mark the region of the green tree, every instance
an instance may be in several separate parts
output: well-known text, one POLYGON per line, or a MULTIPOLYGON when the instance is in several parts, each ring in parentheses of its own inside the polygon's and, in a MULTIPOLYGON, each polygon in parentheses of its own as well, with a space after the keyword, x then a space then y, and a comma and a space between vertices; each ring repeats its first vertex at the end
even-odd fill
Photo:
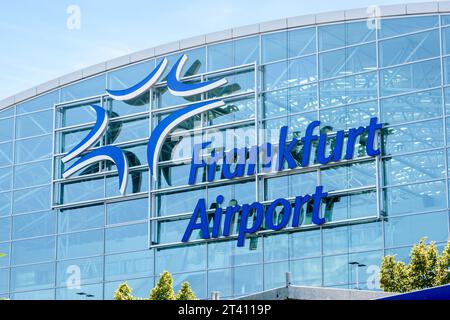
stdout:
POLYGON ((121 283, 116 291, 115 290, 114 296, 114 300, 134 300, 134 298, 132 295, 132 290, 128 285, 127 283, 122 283, 122 285, 121 283))
POLYGON ((442 253, 437 259, 437 261, 435 283, 434 283, 436 286, 443 285, 450 283, 450 241, 448 241, 442 253))
POLYGON ((161 275, 159 280, 156 286, 152 290, 150 296, 150 300, 175 300, 175 294, 173 288, 173 280, 171 275, 168 271, 164 271, 161 275))
POLYGON ((387 292, 398 292, 402 293, 450 283, 450 276, 448 270, 450 263, 450 240, 440 256, 434 242, 432 242, 427 246, 425 243, 426 238, 422 238, 418 244, 413 246, 410 253, 410 261, 407 266, 402 262, 396 262, 394 256, 387 256, 383 257, 380 273, 380 285, 383 290, 387 292))
POLYGON ((181 287, 179 291, 176 296, 176 300, 195 300, 197 299, 188 282, 183 282, 181 287))

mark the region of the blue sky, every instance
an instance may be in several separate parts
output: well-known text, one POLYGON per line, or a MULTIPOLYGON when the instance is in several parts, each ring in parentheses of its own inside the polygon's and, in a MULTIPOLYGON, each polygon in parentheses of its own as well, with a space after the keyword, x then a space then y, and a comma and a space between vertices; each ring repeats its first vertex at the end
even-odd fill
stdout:
POLYGON ((397 3, 422 2, 419 0, 348 0, 344 1, 328 0, 225 0, 221 1, 207 0, 168 0, 164 1, 146 0, 129 0, 125 1, 107 0, 19 0, 3 2, 0 17, 0 99, 76 70, 123 55, 176 40, 234 27, 287 17, 319 12, 397 3), (80 7, 80 29, 69 29, 66 24, 69 17, 67 9, 71 4, 80 7))

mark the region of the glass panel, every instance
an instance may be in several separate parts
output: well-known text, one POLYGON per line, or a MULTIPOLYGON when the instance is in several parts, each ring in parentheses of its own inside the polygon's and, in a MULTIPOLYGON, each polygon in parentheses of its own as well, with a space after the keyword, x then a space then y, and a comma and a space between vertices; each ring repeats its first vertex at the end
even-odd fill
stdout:
MULTIPOLYGON (((135 170, 130 172, 128 179, 129 182, 125 191, 125 194, 132 194, 144 192, 148 191, 149 179, 149 173, 147 168, 145 171, 139 171, 135 170)), ((121 196, 119 185, 119 180, 118 175, 114 175, 106 178, 106 197, 112 197, 121 196)))
POLYGON ((12 167, 6 167, 4 168, 0 168, 0 192, 6 191, 10 191, 12 188, 12 177, 13 171, 12 167))
POLYGON ((60 210, 58 214, 58 231, 62 233, 67 232, 79 231, 85 229, 90 229, 103 227, 104 223, 104 209, 103 205, 98 205, 96 206, 83 207, 72 209, 60 210))
POLYGON ((102 282, 103 278, 103 257, 97 257, 93 258, 90 258, 75 260, 62 261, 57 263, 57 286, 66 287, 69 289, 76 289, 78 282, 82 284, 91 283, 95 283, 102 282))
POLYGON ((0 193, 0 216, 6 216, 11 215, 11 192, 6 192, 8 193, 0 193))
POLYGON ((315 230, 304 230, 289 234, 290 248, 290 259, 303 258, 309 257, 320 256, 321 252, 321 233, 319 228, 315 230))
POLYGON ((376 199, 376 191, 365 191, 359 193, 329 196, 324 202, 322 208, 323 215, 326 221, 336 221, 354 218, 376 216, 377 212, 376 199))
MULTIPOLYGON (((176 243, 181 242, 182 237, 190 221, 185 219, 186 220, 182 220, 166 221, 162 222, 158 221, 157 224, 157 244, 170 243, 176 243)), ((200 231, 193 231, 191 237, 190 235, 189 241, 200 239, 202 239, 202 235, 200 231)))
POLYGON ((114 144, 141 139, 148 138, 149 134, 149 119, 147 118, 137 120, 124 122, 118 121, 110 123, 106 132, 107 144, 114 144))
POLYGON ((382 249, 383 244, 382 222, 374 222, 373 223, 369 223, 350 225, 348 230, 349 232, 349 252, 362 251, 366 251, 373 250, 382 249))
POLYGON ((8 269, 0 269, 0 293, 8 293, 9 291, 10 270, 8 269))
POLYGON ((129 101, 121 101, 108 99, 106 102, 107 107, 109 111, 109 115, 111 119, 118 117, 144 112, 149 110, 149 101, 148 94, 144 95, 139 97, 133 100, 129 101))
MULTIPOLYGON (((182 54, 186 54, 189 58, 183 71, 182 77, 186 77, 191 76, 195 74, 200 74, 205 72, 206 68, 206 47, 202 47, 194 49, 187 51, 177 53, 164 57, 168 59, 169 63, 161 78, 162 82, 166 80, 165 78, 175 62, 179 59, 182 54)), ((157 66, 163 57, 159 57, 156 62, 157 66)))
POLYGON ((267 91, 272 90, 283 88, 288 86, 288 63, 286 60, 281 62, 275 63, 264 66, 263 73, 263 90, 267 91))
POLYGON ((105 93, 106 78, 106 74, 102 74, 102 75, 78 82, 72 85, 70 85, 61 89, 61 102, 81 99, 103 94, 105 93))
POLYGON ((247 266, 239 267, 235 268, 234 283, 234 295, 237 296, 247 295, 252 293, 259 292, 263 290, 263 265, 253 265, 251 266, 247 266))
POLYGON ((318 108, 317 89, 317 84, 308 84, 310 85, 299 86, 288 89, 288 105, 290 113, 294 113, 307 111, 314 110, 318 108))
POLYGON ((234 273, 234 269, 224 269, 220 270, 213 270, 208 271, 208 292, 211 293, 214 291, 219 291, 221 298, 226 298, 231 296, 233 292, 232 292, 234 273))
POLYGON ((125 201, 107 204, 107 224, 114 224, 132 221, 144 220, 147 219, 149 213, 148 210, 148 198, 138 199, 129 201, 125 201))
POLYGON ((13 239, 26 238, 30 237, 34 237, 54 234, 56 231, 56 213, 52 211, 42 212, 25 215, 13 216, 13 224, 12 235, 13 239))
POLYGON ((235 61, 234 62, 236 66, 257 62, 259 65, 259 44, 260 40, 258 36, 253 36, 255 37, 250 37, 234 41, 235 48, 234 57, 235 61))
MULTIPOLYGON (((149 250, 145 251, 113 255, 109 255, 105 257, 105 280, 109 281, 112 280, 126 279, 132 275, 134 277, 145 277, 153 275, 154 267, 154 257, 153 259, 154 252, 149 250)), ((133 293, 135 289, 133 286, 133 293)))
POLYGON ((82 257, 86 256, 90 256, 99 255, 103 253, 104 242, 103 241, 103 230, 94 230, 85 232, 62 235, 58 235, 58 259, 69 259, 82 257))
POLYGON ((50 263, 46 264, 34 265, 29 266, 13 268, 11 270, 11 291, 28 290, 35 290, 47 288, 54 287, 55 283, 55 263, 50 263))
POLYGON ((324 128, 328 129, 333 132, 341 130, 346 130, 350 128, 356 128, 362 125, 369 123, 369 119, 377 116, 378 112, 377 101, 371 101, 369 102, 361 103, 335 108, 325 109, 320 112, 320 121, 324 124, 326 124, 324 128))
POLYGON ((234 66, 234 43, 231 41, 226 42, 208 46, 208 71, 218 70, 228 68, 234 66))
POLYGON ((318 29, 319 35, 319 50, 326 50, 353 44, 375 40, 375 35, 374 28, 372 29, 368 28, 365 20, 360 22, 347 23, 343 23, 321 26, 320 25, 318 29))
POLYGON ((3 142, 10 141, 14 139, 14 118, 7 118, 9 119, 0 120, 0 143, 3 142))
POLYGON ((25 240, 12 242, 12 259, 11 263, 14 265, 42 262, 46 261, 50 261, 55 259, 55 237, 44 237, 42 238, 37 238, 29 240, 25 240))
POLYGON ((108 73, 108 89, 117 90, 126 89, 133 86, 138 83, 154 70, 155 66, 155 60, 147 61, 122 68, 113 71, 108 73))
POLYGON ((162 249, 157 249, 156 254, 156 268, 155 273, 160 274, 165 271, 170 271, 171 273, 186 272, 206 269, 206 263, 207 259, 206 252, 206 244, 189 246, 162 249))
POLYGON ((287 32, 278 32, 276 33, 267 34, 262 36, 262 62, 265 63, 272 61, 282 60, 287 58, 287 32))
POLYGON ((4 143, 0 144, 0 166, 4 166, 12 164, 13 160, 13 144, 12 142, 10 143, 4 143))
POLYGON ((321 286, 322 278, 322 263, 321 258, 313 258, 315 259, 295 260, 290 262, 291 269, 292 275, 292 285, 311 286, 321 286))
POLYGON ((9 241, 8 243, 0 243, 0 252, 4 254, 5 256, 1 259, 0 260, 0 268, 9 267, 10 246, 10 245, 9 241))
MULTIPOLYGON (((190 164, 182 164, 180 165, 171 165, 159 166, 158 171, 158 177, 157 181, 158 185, 158 189, 186 185, 188 181, 187 181, 186 177, 188 177, 190 172, 190 164)), ((202 175, 197 175, 196 183, 201 182, 202 179, 202 175)))
POLYGON ((343 285, 347 285, 349 281, 349 267, 350 269, 349 260, 349 255, 339 255, 337 256, 331 256, 323 258, 323 269, 327 271, 324 273, 324 277, 323 281, 325 286, 343 285))
POLYGON ((106 242, 105 247, 106 253, 124 252, 125 251, 142 250, 148 248, 149 243, 148 240, 148 226, 147 222, 142 224, 130 225, 125 226, 106 229, 106 242))
POLYGON ((382 99, 380 103, 382 120, 386 125, 412 121, 413 121, 442 116, 442 93, 440 89, 428 91, 393 97, 393 98, 382 99))
POLYGON ((348 75, 348 74, 374 70, 376 67, 376 47, 374 43, 353 47, 319 54, 320 76, 321 79, 348 75))
POLYGON ((207 117, 208 125, 216 125, 231 122, 243 120, 249 120, 255 117, 255 100, 253 96, 249 98, 243 98, 227 101, 225 106, 218 108, 208 112, 207 117))
POLYGON ((383 134, 383 138, 384 154, 388 155, 397 153, 417 151, 428 149, 436 148, 444 145, 444 131, 442 125, 442 120, 435 120, 433 121, 409 124, 395 127, 385 130, 385 134, 383 134))
POLYGON ((61 203, 73 203, 103 198, 104 196, 104 178, 96 178, 98 179, 79 181, 66 183, 61 186, 61 203))
POLYGON ((179 291, 183 282, 187 281, 190 284, 191 288, 198 299, 204 299, 209 298, 206 289, 206 272, 197 272, 195 273, 186 273, 173 275, 173 281, 175 293, 179 291))
POLYGON ((49 290, 44 290, 28 292, 24 292, 16 293, 12 294, 11 299, 16 300, 54 300, 55 298, 55 289, 47 289, 49 290))
MULTIPOLYGON (((288 234, 277 234, 263 237, 264 245, 264 261, 266 262, 283 260, 287 260, 289 255, 289 243, 288 234)), ((285 270, 285 272, 281 274, 284 275, 289 270, 285 270)))
POLYGON ((450 54, 450 28, 443 28, 442 31, 442 41, 443 53, 446 54, 450 54))
POLYGON ((157 216, 165 216, 172 215, 189 212, 194 209, 199 199, 205 196, 205 192, 204 189, 199 189, 197 190, 169 193, 156 196, 156 204, 157 216), (179 202, 180 197, 184 200, 179 202))
POLYGON ((47 111, 39 112, 17 117, 16 120, 16 138, 22 138, 50 133, 53 128, 53 110, 49 110, 47 111))
POLYGON ((15 113, 15 106, 13 106, 2 110, 1 112, 0 110, 0 118, 2 118, 13 117, 15 113))
POLYGON ((56 299, 59 300, 103 300, 103 284, 96 284, 94 285, 83 285, 79 288, 60 288, 56 289, 56 299), (79 294, 83 292, 85 294, 79 294))
POLYGON ((27 189, 14 192, 14 206, 13 210, 14 214, 16 214, 34 211, 46 210, 50 209, 51 196, 50 195, 50 186, 45 186, 37 188, 27 189))
POLYGON ((288 105, 288 99, 287 90, 278 90, 274 91, 268 92, 262 95, 263 103, 263 107, 264 117, 267 118, 276 116, 287 115, 288 105))
POLYGON ((21 114, 29 112, 32 112, 40 110, 53 108, 55 104, 59 102, 59 90, 51 92, 32 99, 26 102, 16 105, 16 113, 21 114))
POLYGON ((395 215, 399 214, 434 210, 438 209, 442 209, 446 207, 446 202, 445 181, 436 181, 438 182, 423 183, 398 187, 394 187, 386 189, 385 192, 387 211, 389 215, 395 215))
POLYGON ((24 140, 17 140, 15 146, 16 150, 15 151, 16 154, 15 163, 21 163, 49 158, 50 158, 52 153, 52 135, 43 136, 24 140))
POLYGON ((212 81, 225 78, 228 82, 226 85, 210 91, 207 94, 207 98, 212 98, 226 96, 243 93, 247 93, 252 92, 255 88, 255 74, 253 66, 252 68, 247 67, 247 68, 238 69, 237 71, 231 71, 223 73, 216 74, 206 77, 206 81, 212 81))
POLYGON ((28 187, 45 184, 51 182, 51 160, 44 160, 46 161, 35 162, 23 165, 18 165, 15 167, 14 182, 15 189, 28 187))
POLYGON ((367 73, 330 80, 320 82, 320 103, 321 107, 326 107, 335 106, 377 98, 377 92, 376 88, 377 84, 377 74, 374 72, 367 73))
POLYGON ((429 152, 395 157, 384 159, 384 169, 385 185, 393 185, 417 182, 423 180, 428 180, 437 179, 445 176, 445 156, 443 151, 431 151, 429 152))
POLYGON ((409 246, 418 243, 422 237, 427 236, 427 241, 446 241, 448 237, 448 212, 435 212, 435 213, 389 218, 385 223, 385 237, 386 247, 391 247, 407 245, 409 246))
POLYGON ((375 185, 376 183, 376 173, 375 162, 371 161, 369 162, 355 163, 355 164, 344 166, 337 166, 321 170, 321 183, 327 191, 343 190, 375 185))
POLYGON ((302 58, 295 59, 288 62, 288 85, 291 86, 303 85, 317 80, 317 75, 316 56, 312 55, 302 58))
POLYGON ((57 123, 61 123, 61 127, 65 127, 77 125, 86 123, 95 122, 96 120, 96 111, 90 105, 99 105, 101 101, 94 101, 88 104, 79 104, 66 107, 59 109, 58 116, 62 118, 57 123))
POLYGON ((381 19, 380 29, 379 33, 379 37, 382 38, 394 36, 407 33, 415 32, 421 30, 437 27, 439 24, 439 20, 438 16, 422 16, 418 17, 406 17, 390 19, 381 19))
POLYGON ((380 61, 381 67, 383 67, 424 59, 435 57, 440 55, 439 48, 439 31, 437 30, 430 31, 387 40, 379 42, 380 61))
POLYGON ((439 58, 434 60, 431 60, 402 66, 393 68, 384 69, 380 71, 380 94, 383 96, 405 93, 411 91, 435 87, 440 86, 441 78, 440 62, 439 58))
POLYGON ((286 274, 289 270, 289 261, 282 261, 284 262, 270 263, 264 265, 264 290, 282 287, 286 285, 286 274))
POLYGON ((289 45, 288 56, 291 57, 300 56, 316 52, 316 28, 312 27, 310 28, 305 28, 294 30, 288 32, 289 45))
POLYGON ((11 217, 6 217, 4 218, 0 218, 0 242, 7 241, 11 240, 10 239, 11 217))

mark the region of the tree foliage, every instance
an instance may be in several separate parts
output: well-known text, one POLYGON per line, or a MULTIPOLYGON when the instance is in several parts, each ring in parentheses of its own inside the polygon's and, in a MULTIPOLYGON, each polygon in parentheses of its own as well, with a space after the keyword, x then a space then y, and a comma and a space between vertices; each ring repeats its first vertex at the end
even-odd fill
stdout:
POLYGON ((122 285, 121 283, 116 291, 115 290, 114 296, 114 300, 134 300, 134 298, 132 295, 132 290, 128 285, 127 283, 122 283, 122 285))
POLYGON ((387 292, 397 292, 402 293, 450 283, 450 274, 448 270, 450 266, 450 241, 448 241, 440 256, 434 242, 427 245, 425 243, 426 238, 422 238, 418 244, 414 245, 410 253, 410 263, 407 265, 400 261, 395 261, 395 257, 391 255, 383 257, 380 274, 380 285, 383 290, 387 292))
POLYGON ((165 271, 161 275, 159 280, 157 284, 151 291, 149 298, 144 298, 134 297, 132 294, 132 289, 125 283, 120 284, 114 295, 114 300, 195 300, 197 299, 188 282, 183 282, 182 286, 176 295, 173 288, 173 278, 169 272, 165 271))
POLYGON ((161 275, 159 280, 156 286, 151 290, 150 299, 151 300, 175 300, 175 294, 173 288, 173 281, 172 277, 170 273, 166 271, 164 271, 161 275))
POLYGON ((188 282, 184 281, 186 282, 183 282, 181 287, 179 291, 176 296, 176 300, 195 300, 197 299, 188 282))

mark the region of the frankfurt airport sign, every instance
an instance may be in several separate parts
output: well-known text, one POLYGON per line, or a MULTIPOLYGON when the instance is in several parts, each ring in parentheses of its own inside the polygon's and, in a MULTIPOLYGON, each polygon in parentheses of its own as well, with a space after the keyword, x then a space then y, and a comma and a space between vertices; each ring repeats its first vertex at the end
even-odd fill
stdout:
MULTIPOLYGON (((326 155, 328 137, 327 133, 314 134, 314 130, 320 126, 320 121, 313 121, 307 126, 303 137, 289 139, 288 127, 284 126, 279 129, 278 146, 267 143, 250 147, 236 148, 226 151, 212 151, 205 162, 205 151, 212 144, 211 140, 193 145, 189 176, 187 183, 191 185, 195 184, 197 174, 201 171, 208 182, 214 181, 217 170, 221 168, 221 176, 227 179, 255 175, 257 171, 257 165, 261 164, 261 170, 266 171, 273 167, 278 172, 286 168, 293 169, 298 166, 309 167, 313 144, 316 148, 316 158, 318 163, 323 165, 353 158, 355 146, 360 136, 367 136, 365 153, 372 157, 379 155, 381 151, 374 147, 377 133, 383 128, 375 117, 361 127, 337 131, 333 137, 333 150, 326 155), (302 145, 301 155, 294 156, 299 145, 302 145)), ((296 196, 293 204, 285 198, 279 198, 268 204, 257 202, 231 205, 223 209, 222 205, 225 200, 223 195, 218 195, 216 199, 217 207, 212 217, 213 224, 211 229, 208 217, 206 199, 199 199, 182 238, 182 242, 187 242, 194 231, 199 230, 202 238, 206 239, 230 236, 232 222, 236 214, 241 214, 237 242, 237 246, 243 246, 247 235, 258 232, 264 224, 266 229, 277 231, 287 227, 298 227, 301 222, 301 210, 307 203, 312 203, 312 223, 318 225, 325 223, 325 219, 320 216, 321 201, 328 195, 321 186, 317 186, 314 193, 296 196), (282 220, 273 221, 278 209, 283 209, 282 220)), ((108 127, 109 119, 105 110, 101 106, 91 105, 97 116, 95 125, 86 137, 61 159, 65 164, 83 154, 63 174, 64 179, 98 161, 107 160, 114 162, 118 171, 120 193, 125 194, 128 178, 128 163, 124 152, 116 146, 104 146, 89 150, 103 135, 108 127)), ((194 103, 177 110, 162 119, 150 134, 147 150, 148 163, 153 179, 157 179, 157 163, 162 146, 169 133, 178 125, 184 121, 203 112, 224 106, 225 102, 220 99, 214 99, 194 103)), ((226 79, 195 83, 183 83, 180 79, 183 68, 188 58, 183 54, 174 65, 166 77, 168 90, 173 96, 188 97, 201 94, 220 87, 227 83, 226 79)), ((112 99, 125 101, 134 99, 148 90, 160 80, 169 62, 165 57, 150 74, 137 84, 125 90, 105 90, 112 99)))

